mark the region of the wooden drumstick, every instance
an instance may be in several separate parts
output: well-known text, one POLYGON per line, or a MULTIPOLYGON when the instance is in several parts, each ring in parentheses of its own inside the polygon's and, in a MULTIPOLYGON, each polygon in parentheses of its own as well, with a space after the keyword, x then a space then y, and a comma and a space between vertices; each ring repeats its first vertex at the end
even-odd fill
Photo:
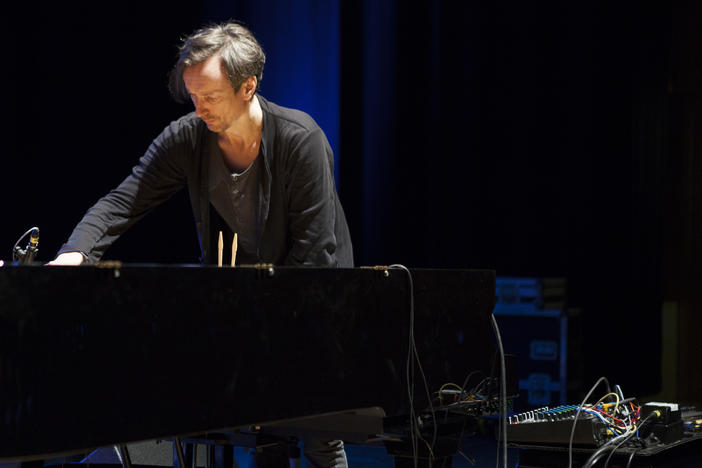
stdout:
POLYGON ((218 267, 222 267, 223 255, 223 235, 222 231, 219 231, 218 246, 218 267))
POLYGON ((233 238, 232 244, 232 248, 231 267, 235 266, 235 262, 236 258, 238 244, 237 233, 234 233, 233 238))

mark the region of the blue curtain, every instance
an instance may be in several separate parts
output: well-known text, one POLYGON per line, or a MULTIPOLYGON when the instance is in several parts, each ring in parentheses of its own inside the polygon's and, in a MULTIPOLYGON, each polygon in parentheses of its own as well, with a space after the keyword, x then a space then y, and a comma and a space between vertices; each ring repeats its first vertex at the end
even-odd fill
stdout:
POLYGON ((263 96, 282 106, 295 108, 310 114, 325 132, 337 159, 334 170, 338 171, 339 147, 339 60, 340 38, 339 0, 318 1, 310 0, 293 1, 275 0, 262 1, 248 0, 229 2, 207 0, 204 4, 203 19, 207 22, 219 22, 231 19, 240 21, 251 30, 263 47, 267 57, 260 91, 263 96))

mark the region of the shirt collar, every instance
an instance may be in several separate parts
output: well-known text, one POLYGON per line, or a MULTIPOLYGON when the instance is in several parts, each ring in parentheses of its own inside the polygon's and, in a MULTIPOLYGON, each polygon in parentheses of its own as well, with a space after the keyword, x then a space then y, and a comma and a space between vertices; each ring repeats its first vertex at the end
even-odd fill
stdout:
POLYGON ((219 185, 226 182, 229 174, 222 158, 222 154, 217 141, 217 134, 210 132, 208 140, 209 150, 209 177, 208 186, 210 192, 214 191, 219 185))

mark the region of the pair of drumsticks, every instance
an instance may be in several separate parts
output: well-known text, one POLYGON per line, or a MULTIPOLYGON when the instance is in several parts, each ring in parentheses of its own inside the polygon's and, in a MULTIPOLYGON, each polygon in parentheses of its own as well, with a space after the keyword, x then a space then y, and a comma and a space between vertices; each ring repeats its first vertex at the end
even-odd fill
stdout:
MULTIPOLYGON (((222 231, 219 231, 218 246, 218 267, 222 267, 223 259, 223 235, 222 231)), ((233 237, 232 246, 232 251, 231 262, 230 266, 235 266, 236 255, 237 251, 237 244, 238 240, 237 237, 237 233, 234 233, 233 237)))

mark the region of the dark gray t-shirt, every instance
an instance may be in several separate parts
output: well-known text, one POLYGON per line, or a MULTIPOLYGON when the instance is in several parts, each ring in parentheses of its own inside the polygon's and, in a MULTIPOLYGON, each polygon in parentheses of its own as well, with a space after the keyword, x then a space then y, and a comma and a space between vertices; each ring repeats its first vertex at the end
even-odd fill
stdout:
MULTIPOLYGON (((260 157, 256 158, 250 166, 240 173, 231 173, 225 164, 222 153, 217 143, 217 135, 212 133, 209 137, 209 156, 210 160, 209 181, 210 201, 218 213, 224 220, 233 233, 237 233, 238 240, 237 259, 236 264, 255 263, 259 261, 257 250, 257 241, 260 230, 257 209, 259 205, 258 198, 260 175, 260 157)), ((231 252, 231 243, 227 242, 224 247, 224 263, 229 264, 231 252)))

